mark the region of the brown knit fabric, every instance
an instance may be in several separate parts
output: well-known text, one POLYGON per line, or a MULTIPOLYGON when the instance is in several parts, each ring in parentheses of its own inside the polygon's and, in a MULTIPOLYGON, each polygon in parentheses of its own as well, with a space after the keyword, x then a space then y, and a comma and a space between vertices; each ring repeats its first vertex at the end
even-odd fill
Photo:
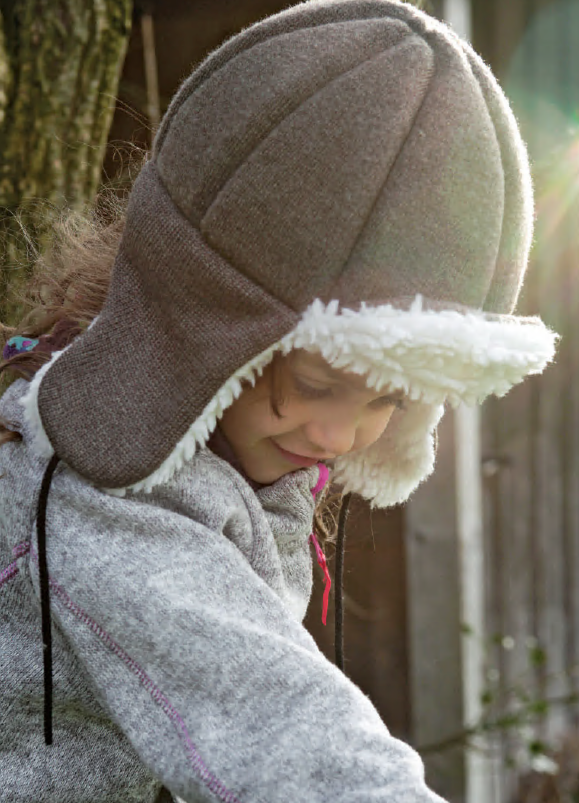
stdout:
POLYGON ((165 459, 233 373, 293 329, 308 305, 317 298, 352 308, 419 293, 441 302, 506 313, 513 308, 526 264, 532 228, 532 198, 526 154, 507 103, 490 72, 472 50, 443 25, 406 4, 388 0, 314 0, 296 6, 241 33, 209 57, 182 86, 159 129, 151 162, 144 168, 132 192, 125 231, 104 310, 93 327, 48 369, 39 390, 40 416, 49 439, 60 458, 100 486, 123 487, 149 476, 165 459))
POLYGON ((158 177, 154 163, 149 163, 142 171, 129 204, 127 225, 113 274, 109 297, 97 322, 56 361, 40 386, 39 401, 43 424, 61 459, 101 486, 122 487, 150 474, 163 460, 230 375, 255 354, 256 342, 264 349, 296 325, 297 315, 244 277, 210 248, 172 205, 158 177))

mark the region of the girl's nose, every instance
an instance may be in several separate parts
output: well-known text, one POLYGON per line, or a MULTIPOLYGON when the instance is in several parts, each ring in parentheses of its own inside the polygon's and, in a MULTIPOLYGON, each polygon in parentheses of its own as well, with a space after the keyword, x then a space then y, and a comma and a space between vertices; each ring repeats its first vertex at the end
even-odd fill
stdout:
POLYGON ((343 420, 339 421, 312 421, 305 425, 304 430, 308 441, 314 449, 320 452, 320 459, 330 459, 345 454, 353 448, 356 436, 357 425, 354 420, 343 420))

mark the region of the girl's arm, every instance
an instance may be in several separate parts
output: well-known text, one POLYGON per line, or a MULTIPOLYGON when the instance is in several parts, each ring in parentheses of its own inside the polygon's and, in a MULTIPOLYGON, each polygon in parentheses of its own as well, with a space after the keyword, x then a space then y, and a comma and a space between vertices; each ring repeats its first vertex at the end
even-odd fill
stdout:
POLYGON ((391 737, 369 699, 322 655, 306 630, 290 616, 276 593, 257 575, 242 552, 227 537, 182 514, 139 502, 105 496, 66 472, 55 477, 48 509, 49 561, 52 612, 91 679, 97 695, 151 772, 184 801, 209 801, 267 803, 294 801, 349 803, 434 803, 441 800, 424 784, 422 761, 407 745, 391 737))

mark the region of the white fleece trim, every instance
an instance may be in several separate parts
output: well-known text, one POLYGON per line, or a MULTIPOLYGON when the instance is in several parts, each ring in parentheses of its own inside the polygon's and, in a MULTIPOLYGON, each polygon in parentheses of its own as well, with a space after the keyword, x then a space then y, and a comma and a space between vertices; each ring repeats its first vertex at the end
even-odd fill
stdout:
POLYGON ((54 453, 54 449, 47 435, 42 422, 39 410, 38 401, 38 395, 41 382, 44 377, 52 365, 66 350, 66 348, 58 352, 54 352, 50 360, 37 371, 30 383, 26 392, 18 402, 24 409, 23 419, 30 432, 32 445, 38 455, 43 458, 51 458, 54 453))
POLYGON ((499 320, 474 311, 464 313, 452 310, 439 311, 423 309, 422 297, 418 295, 408 311, 388 305, 369 307, 363 305, 359 311, 340 309, 337 300, 326 305, 317 300, 312 303, 293 332, 284 339, 283 351, 298 348, 319 352, 332 366, 368 376, 368 386, 380 390, 385 387, 403 390, 408 397, 439 405, 447 399, 454 407, 460 403, 475 404, 491 394, 501 396, 528 375, 541 372, 553 358, 558 337, 537 318, 504 317, 499 320))
MULTIPOLYGON (((475 403, 490 394, 502 395, 529 374, 538 373, 552 360, 558 336, 537 319, 503 318, 498 320, 477 312, 438 311, 423 309, 422 298, 418 295, 410 308, 405 311, 389 305, 362 307, 359 311, 340 309, 338 300, 326 305, 316 299, 305 312, 295 329, 239 369, 227 380, 158 469, 143 480, 123 489, 102 489, 117 496, 124 496, 127 490, 148 492, 171 479, 209 438, 222 414, 242 392, 242 381, 254 383, 278 351, 284 354, 299 348, 320 353, 332 366, 367 376, 367 386, 380 390, 386 388, 403 390, 409 400, 407 410, 395 412, 383 436, 368 449, 336 459, 334 479, 380 508, 404 502, 421 481, 432 472, 434 461, 433 432, 442 414, 444 401, 475 403)), ((58 352, 36 375, 22 403, 39 453, 48 458, 53 453, 38 412, 38 388, 45 373, 62 352, 58 352)))
POLYGON ((380 390, 387 387, 403 390, 411 401, 407 411, 395 413, 383 437, 368 450, 337 460, 335 478, 376 505, 387 506, 404 501, 421 481, 432 472, 434 464, 433 432, 442 414, 444 401, 474 403, 493 393, 501 396, 528 374, 540 372, 553 357, 557 336, 538 319, 491 320, 482 313, 424 310, 418 295, 409 310, 400 310, 390 305, 363 307, 360 311, 340 310, 338 300, 325 305, 318 299, 311 304, 294 330, 242 367, 229 378, 160 467, 150 476, 131 486, 129 490, 149 492, 157 485, 167 481, 193 456, 197 448, 205 445, 223 412, 241 394, 243 380, 254 383, 276 351, 286 354, 293 349, 301 348, 320 353, 332 366, 367 375, 369 386, 380 390))
MULTIPOLYGON (((38 405, 38 394, 42 380, 55 361, 71 347, 72 343, 59 351, 53 353, 50 360, 37 371, 32 379, 26 392, 18 402, 24 409, 23 419, 30 432, 32 445, 39 457, 50 458, 54 455, 54 449, 43 426, 38 405)), ((95 324, 99 316, 96 316, 87 328, 87 332, 95 324)))

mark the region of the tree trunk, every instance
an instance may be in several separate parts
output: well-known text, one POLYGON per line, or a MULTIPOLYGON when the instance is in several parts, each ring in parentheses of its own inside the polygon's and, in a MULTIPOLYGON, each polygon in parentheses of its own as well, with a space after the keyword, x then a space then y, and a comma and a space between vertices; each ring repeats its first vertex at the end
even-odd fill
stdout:
POLYGON ((93 200, 98 187, 119 78, 130 31, 132 0, 0 0, 0 321, 14 324, 20 313, 17 294, 28 276, 34 253, 47 242, 53 222, 64 208, 82 208, 93 200))

